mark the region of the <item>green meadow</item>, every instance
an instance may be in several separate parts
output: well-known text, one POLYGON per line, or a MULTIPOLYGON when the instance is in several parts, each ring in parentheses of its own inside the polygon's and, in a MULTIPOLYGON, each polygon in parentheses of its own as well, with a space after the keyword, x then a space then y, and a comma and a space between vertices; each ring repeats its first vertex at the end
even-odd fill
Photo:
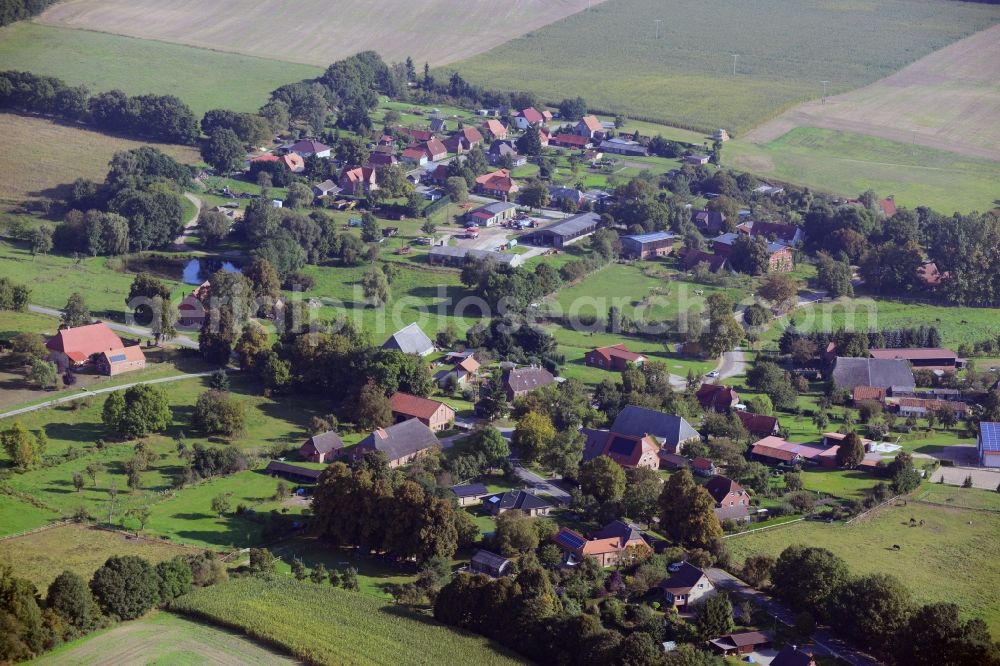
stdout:
POLYGON ((726 144, 723 153, 723 165, 758 175, 843 196, 855 196, 870 188, 885 196, 894 195, 897 203, 908 207, 927 206, 942 213, 984 211, 992 209, 999 195, 996 184, 1000 179, 1000 163, 961 155, 941 150, 853 133, 817 128, 799 127, 763 145, 736 140, 726 144))

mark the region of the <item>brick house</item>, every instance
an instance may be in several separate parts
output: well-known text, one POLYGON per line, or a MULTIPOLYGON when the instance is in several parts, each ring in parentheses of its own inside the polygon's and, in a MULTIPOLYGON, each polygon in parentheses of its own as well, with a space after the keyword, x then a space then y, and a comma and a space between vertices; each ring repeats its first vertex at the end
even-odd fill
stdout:
POLYGON ((474 191, 479 194, 490 196, 505 201, 512 197, 519 191, 519 187, 510 175, 509 171, 505 169, 499 169, 499 170, 479 176, 475 179, 474 191))
POLYGON ((455 420, 455 411, 449 406, 441 402, 398 391, 391 396, 390 400, 393 418, 398 422, 405 421, 414 417, 435 432, 446 429, 455 420))
POLYGON ((622 342, 615 345, 596 348, 587 352, 584 357, 586 365, 612 371, 620 372, 626 369, 628 362, 637 365, 642 365, 647 358, 641 354, 628 350, 622 342))
POLYGON ((377 182, 376 169, 368 167, 345 168, 341 171, 338 184, 342 192, 354 196, 360 197, 379 189, 377 182))
POLYGON ((300 456, 307 461, 315 463, 326 463, 340 456, 344 448, 344 443, 336 432, 329 431, 314 435, 304 442, 299 449, 300 456))
POLYGON ((640 533, 639 528, 616 519, 588 537, 566 527, 562 527, 552 540, 565 553, 565 559, 568 564, 577 564, 587 557, 593 557, 601 567, 607 567, 629 562, 647 555, 653 551, 640 533))
POLYGON ((719 521, 732 520, 739 522, 749 522, 751 507, 749 494, 737 483, 725 477, 716 475, 712 477, 703 487, 712 497, 716 504, 714 511, 719 521))
POLYGON ((388 427, 377 429, 351 449, 351 460, 358 460, 371 451, 379 451, 385 453, 389 461, 389 465, 394 468, 407 464, 441 444, 433 431, 418 419, 413 418, 388 427))
POLYGON ((554 382, 555 378, 552 374, 543 368, 535 367, 527 367, 518 369, 509 369, 502 374, 503 386, 509 402, 518 397, 554 382))
POLYGON ((702 384, 696 393, 696 397, 701 405, 704 409, 721 413, 727 413, 739 403, 739 394, 732 388, 724 385, 706 384, 702 384))

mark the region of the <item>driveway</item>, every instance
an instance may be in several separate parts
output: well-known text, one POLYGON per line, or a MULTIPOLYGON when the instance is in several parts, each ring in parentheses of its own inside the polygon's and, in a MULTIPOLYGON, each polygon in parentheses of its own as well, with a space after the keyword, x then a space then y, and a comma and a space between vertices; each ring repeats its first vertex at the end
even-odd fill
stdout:
MULTIPOLYGON (((708 568, 705 573, 718 589, 730 592, 734 595, 751 600, 757 606, 763 608, 774 618, 787 626, 794 626, 795 613, 782 604, 725 571, 717 568, 708 568)), ((815 651, 836 657, 853 666, 876 666, 878 662, 858 652, 825 630, 817 628, 812 638, 815 651)))
POLYGON ((515 474, 529 487, 540 493, 548 495, 561 504, 569 504, 570 500, 570 496, 568 492, 555 484, 556 479, 546 479, 515 462, 515 474))
MULTIPOLYGON (((128 325, 107 321, 103 321, 109 328, 120 333, 125 333, 132 336, 153 338, 154 336, 151 330, 147 327, 128 325)), ((161 344, 171 344, 192 349, 199 349, 198 342, 182 335, 161 342, 161 344)), ((29 311, 49 316, 60 318, 63 314, 61 310, 37 305, 28 305, 29 311)))
POLYGON ((748 364, 744 353, 740 348, 736 350, 724 353, 721 361, 716 370, 719 374, 719 380, 735 376, 743 375, 747 372, 748 364))
POLYGON ((1000 487, 1000 470, 978 467, 941 467, 931 475, 932 482, 936 483, 943 479, 945 484, 956 486, 961 486, 967 478, 971 476, 973 487, 993 491, 1000 487))
POLYGON ((191 236, 194 229, 197 225, 198 220, 202 207, 202 200, 190 193, 186 192, 183 194, 196 208, 194 216, 190 220, 186 222, 181 233, 174 241, 174 249, 180 251, 188 249, 186 244, 187 238, 191 236))

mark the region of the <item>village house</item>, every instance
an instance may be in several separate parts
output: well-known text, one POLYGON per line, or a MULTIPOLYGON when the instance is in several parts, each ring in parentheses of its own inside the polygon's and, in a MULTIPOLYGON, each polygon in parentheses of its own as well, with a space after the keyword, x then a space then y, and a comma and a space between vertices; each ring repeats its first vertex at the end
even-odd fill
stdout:
POLYGON ((583 204, 585 200, 583 192, 578 189, 574 188, 551 185, 548 188, 550 199, 553 206, 561 205, 565 202, 571 204, 574 210, 583 204))
POLYGON ((461 355, 452 361, 453 365, 450 367, 445 367, 437 372, 434 377, 436 384, 441 388, 447 388, 454 381, 454 386, 459 387, 466 385, 470 380, 476 376, 480 367, 480 363, 475 358, 472 351, 468 351, 465 355, 461 355), (448 379, 452 377, 455 379, 448 379))
POLYGON ((539 127, 538 130, 540 142, 543 148, 549 146, 551 139, 551 132, 547 128, 543 127, 539 127))
POLYGON ((313 192, 316 197, 320 197, 335 196, 341 192, 341 189, 336 182, 331 179, 326 180, 317 184, 312 187, 313 192))
POLYGON ((102 321, 87 325, 61 329, 45 343, 49 353, 47 358, 63 372, 70 368, 81 368, 89 363, 94 363, 97 370, 103 374, 112 376, 144 368, 147 362, 140 346, 126 347, 120 337, 102 321))
POLYGON ((770 666, 817 666, 817 663, 812 654, 807 653, 799 649, 793 645, 785 645, 771 661, 770 666))
POLYGON ((670 566, 671 576, 657 585, 663 593, 667 602, 682 612, 690 610, 692 606, 716 593, 715 587, 702 570, 687 562, 683 562, 670 566))
POLYGON ((554 134, 550 139, 550 145, 557 147, 572 149, 583 150, 590 148, 593 146, 589 138, 575 134, 565 133, 554 134))
POLYGON ((436 138, 431 138, 421 146, 429 161, 434 162, 445 159, 448 155, 448 151, 443 142, 436 138))
POLYGON ((658 469, 660 465, 660 445, 654 437, 648 435, 642 436, 627 435, 606 431, 589 429, 585 434, 587 438, 584 449, 583 460, 587 461, 602 455, 610 458, 624 468, 637 468, 658 469))
POLYGON ((314 156, 318 158, 329 158, 331 154, 331 148, 317 141, 309 139, 304 139, 296 142, 289 147, 289 152, 296 154, 303 158, 314 156))
POLYGON ((748 631, 746 632, 732 633, 709 641, 710 647, 719 654, 726 656, 738 656, 770 648, 772 644, 771 636, 759 631, 748 631))
POLYGON ((696 228, 703 234, 707 236, 717 234, 721 232, 725 225, 726 218, 725 214, 719 211, 699 210, 692 213, 692 221, 696 228))
POLYGON ((209 297, 210 287, 210 282, 207 280, 189 294, 183 298, 178 306, 178 326, 182 328, 189 328, 200 327, 206 315, 205 301, 209 297))
MULTIPOLYGON (((768 272, 789 272, 794 270, 794 258, 791 248, 779 242, 768 242, 767 249, 769 257, 768 262, 768 272)), ((712 241, 715 254, 727 257, 732 257, 734 243, 739 236, 739 232, 729 232, 718 236, 712 241)))
POLYGON ((737 411, 737 415, 745 429, 752 435, 758 438, 763 438, 768 436, 777 434, 780 428, 779 422, 777 417, 741 411, 737 411))
POLYGON ((398 163, 398 159, 394 154, 385 152, 375 151, 369 155, 367 166, 377 170, 386 168, 394 165, 398 163))
POLYGON ((957 354, 949 349, 939 348, 888 348, 884 349, 869 349, 870 358, 886 360, 901 359, 909 362, 913 369, 938 370, 951 370, 964 367, 965 359, 959 358, 957 354))
POLYGON ((681 262, 682 267, 686 270, 693 270, 703 264, 710 273, 717 273, 728 267, 728 258, 722 255, 712 254, 693 248, 689 248, 685 253, 681 262))
POLYGON ((441 446, 433 431, 418 419, 414 418, 383 428, 378 428, 351 449, 352 460, 360 460, 367 452, 376 451, 384 453, 388 458, 389 466, 394 468, 407 464, 436 447, 441 446))
POLYGON ((543 368, 531 366, 517 369, 513 368, 505 370, 502 374, 503 385, 508 401, 512 401, 516 398, 553 383, 555 379, 551 373, 543 368))
POLYGON ((301 445, 298 451, 300 456, 306 461, 316 463, 327 463, 343 454, 344 443, 337 433, 332 430, 312 436, 301 445))
POLYGON ((563 526, 552 540, 564 552, 566 565, 578 565, 586 557, 592 557, 602 568, 627 563, 650 554, 652 550, 637 527, 620 520, 615 520, 593 533, 588 538, 569 528, 563 526))
POLYGON ((434 138, 434 132, 424 129, 419 129, 402 127, 398 127, 397 132, 402 135, 407 136, 414 142, 425 142, 433 138, 434 138))
POLYGON ((885 403, 887 407, 896 409, 897 413, 903 417, 927 418, 928 413, 940 414, 944 412, 951 412, 958 419, 966 418, 970 413, 970 407, 965 402, 916 398, 887 398, 885 403))
POLYGON ((472 484, 456 485, 452 486, 451 489, 458 501, 459 506, 468 506, 478 504, 482 502, 483 498, 490 494, 485 485, 481 483, 470 483, 472 484))
POLYGON ((252 165, 257 164, 276 163, 281 162, 291 173, 300 173, 304 171, 305 167, 304 159, 299 155, 295 153, 290 153, 280 156, 271 153, 267 153, 250 159, 248 164, 252 165))
POLYGON ((831 379, 835 387, 839 390, 853 391, 856 386, 868 386, 888 389, 896 387, 907 389, 915 388, 915 380, 909 362, 902 359, 876 359, 845 357, 838 357, 834 360, 831 379))
POLYGON ((1000 423, 992 422, 981 422, 977 439, 977 452, 979 465, 991 468, 1000 468, 1000 423))
POLYGON ((430 339, 420 328, 418 324, 414 322, 394 333, 381 347, 385 349, 395 349, 408 354, 415 354, 422 357, 434 352, 434 344, 430 339))
POLYGON ((339 178, 339 186, 342 192, 349 195, 357 197, 362 197, 370 193, 379 189, 377 182, 377 175, 375 169, 367 167, 361 167, 349 168, 345 167, 342 171, 339 178))
POLYGON ((596 348, 585 353, 584 360, 586 365, 617 372, 624 371, 629 363, 641 366, 647 358, 641 354, 628 350, 624 343, 596 348))
MULTIPOLYGON (((826 467, 836 467, 836 455, 840 443, 829 443, 825 439, 823 445, 819 447, 805 444, 789 442, 778 436, 769 436, 758 441, 752 446, 749 458, 768 465, 781 465, 790 466, 808 464, 820 465, 826 467)), ((879 454, 873 454, 876 459, 879 454)))
POLYGON ((852 402, 857 407, 861 402, 870 401, 884 403, 888 393, 888 389, 882 387, 856 386, 852 391, 852 402))
POLYGON ((516 128, 522 131, 526 130, 533 125, 542 125, 545 121, 545 116, 539 111, 533 107, 529 107, 520 111, 514 116, 513 121, 516 128))
POLYGON ((495 140, 499 140, 506 139, 508 135, 507 127, 497 119, 487 119, 483 124, 483 129, 488 136, 495 140))
POLYGON ((447 131, 448 124, 446 119, 439 115, 435 114, 429 118, 429 127, 431 132, 439 133, 447 131))
POLYGON ((723 476, 715 475, 703 487, 712 497, 716 504, 714 511, 719 521, 732 520, 739 522, 749 522, 751 510, 750 496, 739 484, 723 476))
POLYGON ((724 385, 710 384, 702 384, 696 393, 696 397, 703 409, 720 413, 727 413, 735 407, 740 401, 738 393, 732 388, 724 385))
POLYGON ((516 205, 506 202, 496 202, 475 209, 467 214, 466 218, 469 223, 473 223, 481 227, 489 227, 502 224, 506 221, 512 219, 516 216, 517 209, 516 205))
POLYGON ((475 180, 474 191, 479 194, 496 198, 505 202, 519 191, 519 187, 510 175, 510 172, 506 169, 499 169, 499 170, 479 176, 475 180))
POLYGON ((391 396, 390 400, 392 415, 396 422, 400 422, 415 418, 435 432, 447 429, 455 418, 455 411, 445 403, 398 391, 391 396))
POLYGON ((444 143, 448 151, 456 154, 466 152, 474 146, 482 144, 484 140, 482 135, 476 127, 466 126, 452 134, 444 143))
POLYGON ((628 404, 619 413, 608 430, 581 428, 586 438, 583 458, 590 459, 602 454, 603 450, 615 434, 634 441, 649 437, 654 438, 659 447, 661 457, 663 452, 679 453, 685 444, 700 440, 700 434, 682 417, 628 404))
POLYGON ((622 244, 623 254, 627 257, 641 260, 668 256, 673 250, 676 237, 673 233, 661 231, 641 234, 621 236, 620 240, 622 244))
POLYGON ((428 157, 427 153, 423 148, 417 147, 408 147, 401 152, 400 157, 401 161, 407 164, 419 166, 427 165, 428 161, 428 157))
POLYGON ((551 246, 557 248, 561 248, 570 243, 591 234, 596 231, 600 222, 600 214, 585 211, 551 224, 536 231, 531 235, 534 244, 551 246))
POLYGON ((599 119, 593 115, 584 115, 577 123, 572 130, 576 135, 590 139, 600 138, 605 135, 604 128, 599 119))
POLYGON ((684 163, 687 164, 699 166, 708 164, 710 157, 706 155, 700 154, 691 154, 693 155, 688 155, 683 158, 684 163))
POLYGON ((483 574, 493 578, 499 578, 510 574, 513 566, 512 561, 499 555, 483 549, 479 549, 473 556, 470 561, 469 569, 474 573, 483 574))
POLYGON ((512 167, 524 166, 527 162, 527 158, 518 153, 515 146, 512 141, 502 140, 495 140, 491 144, 487 153, 487 157, 490 164, 495 166, 503 163, 505 158, 509 158, 512 167))
POLYGON ((532 517, 548 515, 553 505, 549 502, 529 492, 522 490, 517 490, 491 495, 483 499, 483 505, 491 515, 495 517, 509 510, 521 511, 532 517))

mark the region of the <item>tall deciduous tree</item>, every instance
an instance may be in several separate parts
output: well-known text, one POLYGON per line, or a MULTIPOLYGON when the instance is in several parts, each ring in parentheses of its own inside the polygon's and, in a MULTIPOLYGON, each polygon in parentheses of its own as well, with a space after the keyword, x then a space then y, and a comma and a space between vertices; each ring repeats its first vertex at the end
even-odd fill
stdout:
POLYGON ((538 460, 548 448, 556 435, 555 429, 550 418, 546 415, 535 412, 528 412, 518 422, 513 434, 513 445, 522 459, 529 461, 538 460))
POLYGON ((719 521, 714 512, 715 502, 705 489, 696 484, 689 470, 685 468, 673 474, 665 484, 659 498, 661 524, 668 534, 686 547, 708 547, 723 534, 719 521))
POLYGON ((63 323, 70 327, 82 326, 91 323, 91 313, 84 300, 83 296, 78 292, 73 292, 70 296, 63 310, 62 319, 63 323))
POLYGON ((594 458, 580 465, 579 480, 582 492, 595 498, 601 503, 620 501, 625 491, 626 483, 625 472, 619 464, 610 458, 602 455, 594 458))

